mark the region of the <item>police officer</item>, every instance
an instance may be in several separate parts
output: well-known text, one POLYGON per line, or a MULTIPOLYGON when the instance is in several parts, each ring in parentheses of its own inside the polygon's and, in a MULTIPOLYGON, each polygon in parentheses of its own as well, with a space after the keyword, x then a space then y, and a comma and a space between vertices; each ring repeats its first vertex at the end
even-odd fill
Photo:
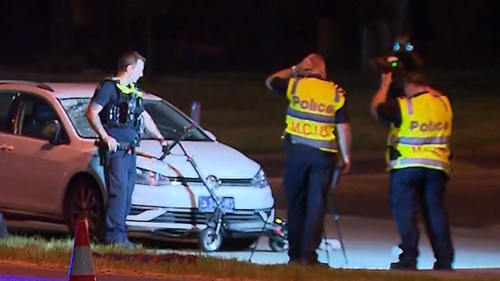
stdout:
POLYGON ((103 80, 96 90, 87 111, 87 119, 98 135, 105 152, 101 154, 101 161, 104 165, 108 194, 106 221, 107 231, 104 239, 108 243, 115 243, 127 248, 132 248, 136 246, 128 240, 126 229, 126 218, 130 211, 132 194, 134 189, 136 178, 136 154, 135 150, 139 141, 139 131, 142 124, 150 132, 161 142, 163 146, 167 146, 166 142, 151 117, 144 108, 142 104, 142 92, 135 87, 135 83, 142 77, 145 64, 145 58, 136 52, 129 52, 120 56, 117 76, 103 80))
POLYGON ((373 98, 371 104, 372 114, 378 119, 389 123, 391 127, 391 133, 388 142, 387 160, 390 173, 390 198, 393 215, 401 239, 399 261, 391 264, 390 269, 417 270, 417 265, 419 232, 417 224, 417 213, 420 208, 427 229, 427 233, 435 255, 434 270, 451 270, 454 259, 454 249, 444 203, 445 185, 448 180, 450 172, 450 159, 451 155, 450 142, 453 113, 449 98, 431 88, 422 72, 410 72, 405 77, 405 87, 406 97, 386 101, 388 89, 392 79, 392 73, 383 73, 380 88, 373 98))
POLYGON ((289 102, 286 118, 286 128, 284 134, 286 158, 284 176, 284 185, 288 207, 287 214, 289 233, 289 255, 290 261, 308 265, 325 265, 317 261, 316 250, 321 242, 323 231, 324 217, 328 193, 333 173, 338 160, 337 155, 341 150, 341 161, 344 165, 344 172, 348 172, 350 165, 350 156, 351 136, 349 120, 345 106, 346 99, 344 91, 335 83, 327 80, 325 61, 320 55, 312 54, 303 59, 298 65, 278 71, 267 78, 266 83, 267 87, 285 96, 289 102))

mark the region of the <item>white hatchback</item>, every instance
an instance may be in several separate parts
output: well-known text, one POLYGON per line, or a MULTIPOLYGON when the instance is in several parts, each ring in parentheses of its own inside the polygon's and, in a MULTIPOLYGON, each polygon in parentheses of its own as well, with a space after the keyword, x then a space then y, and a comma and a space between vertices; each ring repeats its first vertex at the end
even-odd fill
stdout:
MULTIPOLYGON (((61 223, 65 223, 73 234, 78 218, 87 216, 91 233, 96 234, 104 227, 106 195, 102 169, 95 145, 96 135, 85 118, 85 111, 97 84, 83 83, 41 83, 26 81, 0 81, 0 209, 6 217, 61 223)), ((132 209, 127 218, 128 232, 169 237, 199 237, 204 251, 214 251, 220 248, 223 239, 242 247, 252 244, 265 228, 274 222, 274 199, 265 174, 260 165, 240 152, 217 141, 214 135, 197 125, 162 161, 158 159, 161 154, 161 145, 146 134, 138 148, 137 179, 132 201, 132 209), (214 198, 210 196, 209 187, 220 200, 224 222, 222 235, 214 237, 212 232, 207 232, 215 210, 214 198), (182 148, 193 158, 200 171, 193 168, 182 148), (208 187, 202 177, 211 181, 208 187)), ((170 140, 176 138, 176 133, 183 130, 194 121, 171 104, 152 94, 144 94, 144 106, 152 116, 161 132, 170 140)))

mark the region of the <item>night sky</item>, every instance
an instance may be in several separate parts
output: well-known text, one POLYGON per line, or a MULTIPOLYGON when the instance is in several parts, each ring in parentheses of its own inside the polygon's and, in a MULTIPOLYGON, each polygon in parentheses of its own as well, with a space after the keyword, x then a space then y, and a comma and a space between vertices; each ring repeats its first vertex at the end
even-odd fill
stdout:
MULTIPOLYGON (((48 59, 56 59, 63 55, 66 61, 85 62, 86 67, 106 68, 113 67, 119 54, 124 50, 135 49, 152 56, 159 70, 175 67, 198 68, 202 66, 217 69, 237 66, 248 69, 274 68, 283 64, 287 65, 305 55, 318 49, 318 20, 324 18, 330 22, 330 53, 328 60, 331 66, 339 68, 357 68, 359 64, 361 27, 367 25, 374 27, 379 19, 392 19, 395 13, 390 4, 391 0, 365 0, 295 1, 275 0, 271 1, 187 0, 151 0, 151 48, 148 48, 147 0, 15 0, 1 0, 0 51, 0 65, 18 67, 35 64, 48 59)), ((411 30, 413 43, 428 65, 439 67, 498 67, 500 59, 496 51, 500 48, 499 21, 500 1, 490 0, 466 1, 436 0, 409 0, 407 27, 411 30)), ((377 35, 372 34, 372 39, 377 41, 377 35)))

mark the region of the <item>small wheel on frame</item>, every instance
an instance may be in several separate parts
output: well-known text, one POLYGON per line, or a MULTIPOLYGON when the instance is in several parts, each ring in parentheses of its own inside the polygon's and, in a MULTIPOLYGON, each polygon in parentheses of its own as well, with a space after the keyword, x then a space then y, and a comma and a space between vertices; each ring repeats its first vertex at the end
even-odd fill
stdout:
POLYGON ((217 251, 221 248, 223 241, 223 237, 222 232, 216 233, 215 229, 210 227, 208 227, 199 233, 199 245, 202 250, 206 252, 213 252, 217 251))
POLYGON ((289 243, 288 240, 280 236, 276 236, 274 235, 269 238, 269 245, 271 249, 275 252, 283 252, 287 251, 289 247, 289 243))

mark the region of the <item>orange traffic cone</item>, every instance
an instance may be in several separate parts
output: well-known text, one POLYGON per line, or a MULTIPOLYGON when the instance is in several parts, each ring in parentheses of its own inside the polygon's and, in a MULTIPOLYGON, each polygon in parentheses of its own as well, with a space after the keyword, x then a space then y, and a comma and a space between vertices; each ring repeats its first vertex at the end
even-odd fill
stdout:
POLYGON ((68 281, 97 281, 94 271, 92 256, 92 252, 90 247, 88 222, 86 218, 78 221, 77 223, 74 244, 69 267, 68 281))

